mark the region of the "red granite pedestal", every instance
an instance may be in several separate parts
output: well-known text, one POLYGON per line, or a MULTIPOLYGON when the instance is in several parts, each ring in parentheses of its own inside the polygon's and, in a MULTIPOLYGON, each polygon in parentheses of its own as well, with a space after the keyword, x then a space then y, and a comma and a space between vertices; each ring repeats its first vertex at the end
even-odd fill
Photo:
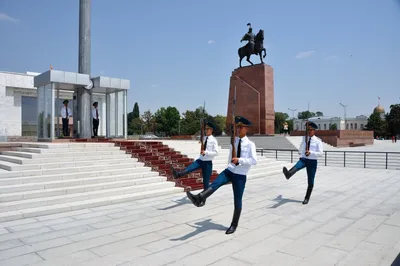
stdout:
POLYGON ((274 121, 275 117, 274 110, 274 90, 273 69, 271 66, 264 64, 256 64, 258 65, 248 66, 236 69, 232 73, 230 80, 229 96, 227 114, 227 126, 230 125, 232 117, 232 110, 234 95, 234 90, 236 86, 236 99, 235 116, 239 115, 245 117, 251 121, 253 125, 248 131, 248 135, 274 135, 274 121))

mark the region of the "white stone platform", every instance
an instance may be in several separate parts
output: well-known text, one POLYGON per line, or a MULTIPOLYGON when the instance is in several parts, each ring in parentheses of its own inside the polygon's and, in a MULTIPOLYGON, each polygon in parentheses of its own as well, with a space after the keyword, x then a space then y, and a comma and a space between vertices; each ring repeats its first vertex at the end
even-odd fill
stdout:
POLYGON ((49 265, 99 266, 128 265, 134 266, 181 265, 199 266, 210 265, 217 266, 244 265, 272 266, 291 265, 336 265, 341 266, 390 265, 400 251, 400 177, 398 170, 390 170, 320 167, 317 174, 314 192, 308 205, 301 205, 306 189, 306 171, 299 172, 288 182, 281 174, 267 175, 263 178, 249 180, 244 194, 243 212, 237 232, 232 235, 225 235, 225 231, 231 220, 233 209, 232 191, 230 186, 223 187, 210 197, 204 207, 196 208, 188 201, 183 193, 55 214, 28 218, 0 223, 0 264, 5 266, 32 265, 40 266, 49 265))

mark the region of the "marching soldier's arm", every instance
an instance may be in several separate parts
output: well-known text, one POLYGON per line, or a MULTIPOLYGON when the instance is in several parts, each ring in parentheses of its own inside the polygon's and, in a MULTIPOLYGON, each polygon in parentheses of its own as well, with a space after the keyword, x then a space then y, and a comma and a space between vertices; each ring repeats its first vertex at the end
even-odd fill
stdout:
POLYGON ((205 152, 206 155, 215 156, 219 155, 218 143, 216 139, 214 138, 212 142, 210 143, 211 149, 207 149, 205 152))
POLYGON ((318 156, 322 156, 323 154, 323 145, 321 140, 317 140, 317 150, 315 151, 310 151, 310 154, 314 154, 318 156))
POLYGON ((250 157, 246 158, 239 157, 239 164, 244 165, 256 165, 257 163, 257 157, 255 144, 251 142, 250 145, 250 154, 249 152, 250 157))

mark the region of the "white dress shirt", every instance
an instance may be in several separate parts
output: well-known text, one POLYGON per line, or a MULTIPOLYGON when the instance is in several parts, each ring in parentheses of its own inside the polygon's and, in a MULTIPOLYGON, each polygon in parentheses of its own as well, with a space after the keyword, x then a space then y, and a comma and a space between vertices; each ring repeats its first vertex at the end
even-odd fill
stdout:
MULTIPOLYGON (((236 164, 231 163, 232 155, 232 147, 230 148, 230 152, 228 164, 228 170, 236 174, 244 175, 248 175, 247 174, 250 169, 252 165, 256 165, 257 164, 257 160, 256 147, 254 143, 255 142, 250 141, 247 136, 246 136, 241 139, 241 152, 239 160, 239 165, 234 165, 236 164)), ((235 142, 236 152, 238 151, 239 137, 236 137, 235 142)))
POLYGON ((98 117, 98 118, 96 116, 96 108, 93 108, 92 111, 92 115, 93 119, 98 119, 100 119, 100 112, 98 111, 99 116, 98 117))
POLYGON ((317 160, 319 156, 322 156, 323 154, 323 147, 322 140, 314 135, 314 136, 311 137, 310 142, 310 147, 309 149, 310 155, 308 156, 305 155, 306 145, 305 140, 305 136, 302 138, 302 142, 300 147, 299 150, 299 155, 303 158, 314 160, 317 160))
MULTIPOLYGON (((61 109, 61 117, 65 119, 66 117, 66 108, 64 105, 61 109)), ((72 112, 70 108, 68 106, 68 117, 71 117, 72 116, 72 112)))
MULTIPOLYGON (((198 159, 202 160, 203 161, 211 161, 213 160, 215 156, 219 155, 218 141, 217 140, 213 135, 209 135, 207 141, 207 145, 205 148, 205 155, 200 155, 198 159)), ((203 143, 204 143, 207 137, 208 136, 204 136, 203 143)))

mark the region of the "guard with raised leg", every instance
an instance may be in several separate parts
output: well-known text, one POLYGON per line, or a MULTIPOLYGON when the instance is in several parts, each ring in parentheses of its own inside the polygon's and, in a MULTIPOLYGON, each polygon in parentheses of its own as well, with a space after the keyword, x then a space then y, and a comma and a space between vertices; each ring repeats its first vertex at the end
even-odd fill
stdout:
POLYGON ((171 165, 171 170, 173 175, 175 179, 183 177, 192 172, 200 168, 202 169, 203 183, 203 187, 205 190, 209 187, 210 179, 212 172, 213 165, 212 160, 219 154, 218 143, 217 139, 212 135, 214 128, 215 130, 215 125, 209 121, 207 121, 203 124, 205 125, 204 129, 204 136, 201 140, 202 142, 201 146, 200 155, 196 160, 182 171, 176 171, 171 165))
POLYGON ((288 180, 298 171, 304 168, 306 168, 308 180, 308 185, 307 190, 303 204, 308 204, 314 185, 314 181, 316 173, 317 167, 318 157, 323 156, 323 145, 321 139, 315 136, 315 131, 318 127, 315 123, 308 121, 306 123, 306 134, 303 139, 301 145, 299 149, 299 155, 301 156, 298 162, 289 170, 285 167, 283 167, 283 172, 285 176, 288 180))
MULTIPOLYGON (((218 176, 208 189, 203 190, 200 194, 194 195, 189 191, 187 191, 187 195, 194 205, 198 207, 204 205, 206 199, 214 193, 221 186, 231 182, 234 195, 234 212, 232 221, 230 227, 227 229, 226 234, 231 234, 236 231, 241 213, 242 207, 242 199, 245 187, 248 172, 252 166, 257 164, 256 146, 247 136, 248 127, 252 125, 246 118, 238 116, 234 120, 238 131, 239 137, 234 137, 234 145, 231 145, 228 167, 218 175, 218 176)), ((235 127, 233 127, 234 133, 235 131, 235 127)))

